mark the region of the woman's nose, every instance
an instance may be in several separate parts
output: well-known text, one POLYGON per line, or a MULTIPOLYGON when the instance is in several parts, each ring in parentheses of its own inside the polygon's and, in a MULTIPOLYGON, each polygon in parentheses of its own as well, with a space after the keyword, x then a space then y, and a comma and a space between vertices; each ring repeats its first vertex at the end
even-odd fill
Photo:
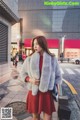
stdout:
POLYGON ((34 46, 35 49, 38 47, 34 46))

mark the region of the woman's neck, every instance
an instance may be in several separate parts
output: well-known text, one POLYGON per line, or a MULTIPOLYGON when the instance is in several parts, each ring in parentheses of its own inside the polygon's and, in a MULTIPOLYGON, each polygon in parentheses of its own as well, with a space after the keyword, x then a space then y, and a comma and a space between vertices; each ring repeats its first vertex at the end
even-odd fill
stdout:
POLYGON ((44 52, 45 51, 40 51, 42 52, 39 52, 42 57, 44 52))

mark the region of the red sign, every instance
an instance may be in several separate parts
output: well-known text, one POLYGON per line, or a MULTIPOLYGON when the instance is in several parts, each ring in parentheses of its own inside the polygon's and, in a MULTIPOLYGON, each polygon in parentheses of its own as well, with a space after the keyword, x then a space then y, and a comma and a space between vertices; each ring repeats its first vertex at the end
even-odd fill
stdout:
MULTIPOLYGON (((51 48, 59 48, 59 39, 47 39, 48 47, 51 48)), ((31 47, 31 39, 25 39, 24 42, 24 47, 31 47)))
POLYGON ((66 39, 64 42, 64 48, 80 48, 80 40, 78 39, 66 39))

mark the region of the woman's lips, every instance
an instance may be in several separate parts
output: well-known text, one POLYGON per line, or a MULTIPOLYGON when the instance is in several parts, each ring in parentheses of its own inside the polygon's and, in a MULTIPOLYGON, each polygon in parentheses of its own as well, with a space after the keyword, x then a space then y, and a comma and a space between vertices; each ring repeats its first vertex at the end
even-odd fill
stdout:
POLYGON ((37 49, 34 50, 37 51, 37 49))

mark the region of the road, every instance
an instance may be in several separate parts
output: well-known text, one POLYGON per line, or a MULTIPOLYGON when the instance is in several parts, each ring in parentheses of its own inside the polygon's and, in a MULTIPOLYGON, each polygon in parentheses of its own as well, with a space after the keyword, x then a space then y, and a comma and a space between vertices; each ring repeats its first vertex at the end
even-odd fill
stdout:
POLYGON ((80 95, 80 65, 73 64, 71 63, 72 64, 68 63, 60 63, 61 70, 63 79, 65 79, 71 83, 75 88, 78 93, 79 97, 80 95))
MULTIPOLYGON (((78 65, 70 63, 60 63, 61 70, 63 79, 64 79, 71 83, 77 92, 79 94, 75 95, 75 99, 77 103, 79 106, 80 108, 80 64, 78 65)), ((67 92, 66 92, 69 97, 71 97, 70 91, 69 93, 67 89, 67 92)), ((64 88, 65 90, 66 88, 65 84, 64 86, 63 84, 64 88)))

